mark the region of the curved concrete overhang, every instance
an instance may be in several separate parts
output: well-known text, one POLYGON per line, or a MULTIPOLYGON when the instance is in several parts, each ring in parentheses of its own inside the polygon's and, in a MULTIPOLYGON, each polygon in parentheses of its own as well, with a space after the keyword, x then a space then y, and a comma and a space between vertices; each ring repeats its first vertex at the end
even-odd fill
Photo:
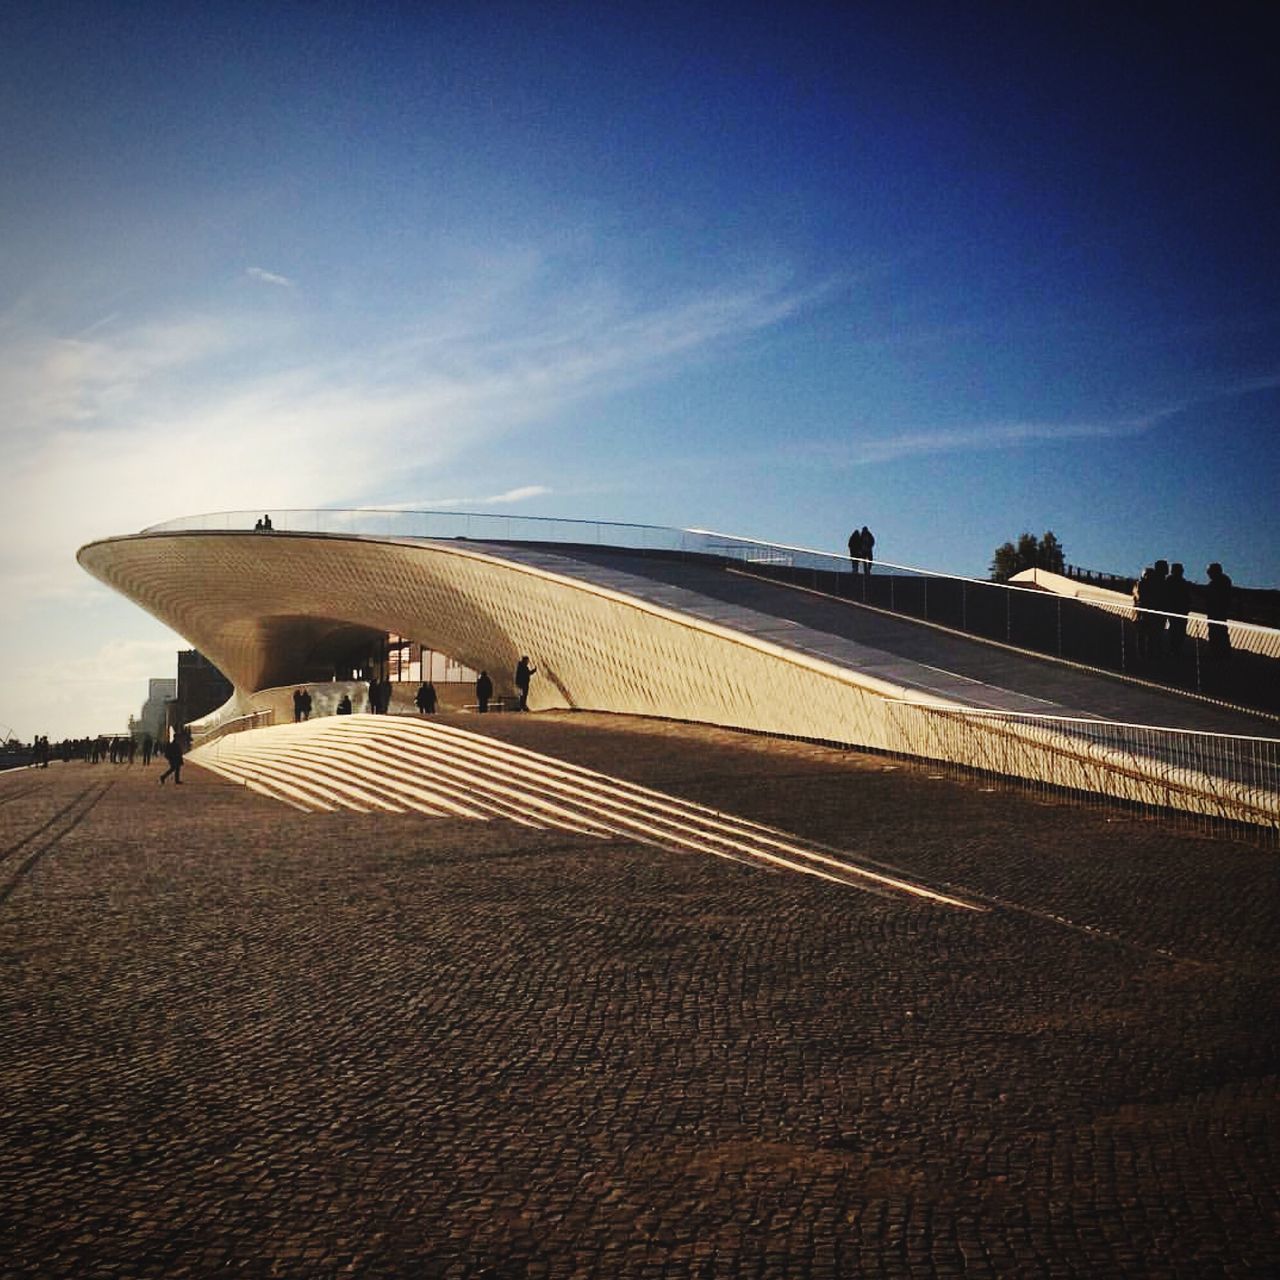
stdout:
POLYGON ((528 654, 538 671, 530 696, 531 709, 573 708, 671 718, 915 755, 1151 804, 1275 823, 1276 795, 1162 760, 1159 751, 1135 754, 1130 745, 1030 721, 975 718, 958 702, 925 697, 869 673, 703 617, 627 593, 625 575, 609 587, 573 574, 572 560, 556 555, 530 564, 527 547, 456 540, 401 539, 368 535, 237 531, 156 531, 93 542, 77 553, 81 566, 179 632, 223 670, 235 687, 236 713, 274 706, 272 687, 310 681, 341 646, 394 631, 491 673, 499 693, 508 692, 518 656, 528 654))
POLYGON ((392 632, 411 637, 492 675, 500 692, 508 691, 516 660, 527 653, 538 671, 530 697, 531 708, 578 708, 688 719, 777 733, 860 743, 875 735, 863 703, 869 698, 901 697, 898 687, 620 592, 504 557, 500 546, 349 535, 225 531, 147 533, 92 542, 77 554, 81 566, 183 635, 229 677, 243 702, 261 690, 309 679, 335 649, 337 640, 392 632))

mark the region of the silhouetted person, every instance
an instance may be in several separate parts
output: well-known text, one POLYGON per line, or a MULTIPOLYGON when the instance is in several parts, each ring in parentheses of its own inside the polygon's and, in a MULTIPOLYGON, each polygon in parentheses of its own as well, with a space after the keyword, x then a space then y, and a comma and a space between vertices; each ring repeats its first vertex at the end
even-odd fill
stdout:
POLYGON ((1136 611, 1137 655, 1142 662, 1150 662, 1155 655, 1157 625, 1163 622, 1163 618, 1148 611, 1156 607, 1157 583, 1154 567, 1149 566, 1144 568, 1138 581, 1134 584, 1132 595, 1136 611))
POLYGON ((475 687, 478 709, 481 714, 487 712, 489 701, 493 693, 493 684, 486 672, 482 670, 476 680, 475 687))
POLYGON ((531 677, 538 670, 530 666, 528 656, 524 655, 519 660, 515 669, 514 680, 519 696, 518 708, 522 711, 527 711, 527 701, 531 677))
POLYGON ((351 700, 348 694, 344 693, 337 706, 336 711, 336 715, 351 715, 353 710, 351 700))
POLYGON ((371 677, 367 683, 367 689, 368 709, 371 714, 378 714, 380 710, 379 702, 380 696, 380 686, 376 677, 371 677))
POLYGON ((302 689, 294 689, 292 696, 293 704, 293 714, 294 722, 297 723, 302 720, 302 689))
POLYGON ((259 518, 255 523, 254 527, 254 531, 259 532, 263 531, 263 519, 259 518))
POLYGON ((379 705, 380 713, 385 715, 389 713, 392 700, 392 683, 389 678, 384 678, 379 684, 379 705))
POLYGON ((1167 638, 1170 655, 1175 658, 1180 657, 1183 649, 1188 623, 1187 615, 1190 608, 1190 588, 1184 576, 1184 566, 1180 563, 1173 563, 1165 586, 1165 608, 1171 616, 1168 620, 1167 638))
POLYGON ((421 684, 415 698, 416 705, 420 713, 428 715, 435 713, 437 702, 437 694, 434 686, 429 680, 421 684))
POLYGON ((861 540, 861 551, 862 567, 864 575, 870 577, 872 571, 873 551, 876 540, 866 524, 860 530, 861 540))
POLYGON ((183 748, 180 734, 176 730, 165 748, 165 753, 169 766, 160 777, 159 781, 162 786, 169 774, 174 775, 175 785, 182 784, 180 775, 183 764, 183 748))
POLYGON ((142 761, 144 766, 150 765, 154 749, 154 744, 151 735, 148 733, 144 735, 142 746, 142 761))
POLYGON ((308 720, 313 706, 312 694, 305 687, 301 692, 301 717, 303 721, 308 720))
POLYGON ((862 543, 862 531, 856 527, 847 539, 852 571, 856 576, 860 571, 861 567, 862 543))
MULTIPOLYGON (((1168 586, 1169 564, 1165 559, 1158 559, 1153 566, 1154 588, 1152 596, 1152 608, 1163 614, 1168 611, 1168 586)), ((1153 657, 1163 657, 1166 651, 1167 641, 1166 635, 1168 620, 1165 616, 1155 616, 1152 622, 1153 657)))
POLYGON ((1232 580, 1215 561, 1206 568, 1209 581, 1206 593, 1206 615, 1209 622, 1208 631, 1209 651, 1211 656, 1223 660, 1230 656, 1230 639, 1226 623, 1230 614, 1232 591, 1232 580))
POLYGON ((269 514, 265 514, 262 518, 262 531, 273 531, 273 525, 269 514))
POLYGON ((138 742, 136 738, 131 736, 128 741, 127 751, 128 763, 131 767, 134 764, 138 749, 138 742))

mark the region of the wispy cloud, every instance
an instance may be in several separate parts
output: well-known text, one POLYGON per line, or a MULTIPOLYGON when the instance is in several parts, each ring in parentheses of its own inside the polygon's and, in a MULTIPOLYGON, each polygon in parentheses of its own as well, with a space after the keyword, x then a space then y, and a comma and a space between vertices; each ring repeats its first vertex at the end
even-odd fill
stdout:
POLYGON ((265 284, 287 288, 294 288, 294 282, 285 276, 271 272, 256 266, 247 267, 245 274, 251 278, 265 284))
POLYGON ((826 440, 801 447, 800 453, 821 457, 826 464, 853 466, 882 464, 910 457, 953 452, 972 452, 1000 450, 1041 443, 1130 438, 1156 430, 1172 419, 1197 407, 1280 387, 1280 374, 1265 374, 1152 408, 1144 413, 1111 419, 1097 419, 1084 421, 1004 420, 949 427, 913 429, 884 434, 868 434, 856 427, 845 441, 826 440))
MULTIPOLYGON (((178 514, 211 510, 367 504, 432 486, 431 477, 472 457, 489 457, 496 439, 553 416, 572 402, 654 378, 797 314, 811 296, 766 282, 636 306, 615 289, 559 289, 530 275, 515 285, 488 289, 482 308, 470 298, 404 319, 396 327, 337 341, 320 318, 229 310, 159 316, 77 328, 73 337, 0 317, 0 441, 9 465, 8 535, 0 542, 0 569, 10 599, 87 587, 73 560, 76 546, 97 536, 133 530, 178 514)), ((434 498, 405 505, 503 505, 545 495, 544 486, 531 483, 476 497, 434 498)))
POLYGON ((549 495, 554 491, 545 485, 526 485, 488 496, 430 498, 409 502, 378 503, 380 508, 408 511, 419 510, 445 510, 456 507, 465 508, 510 505, 549 495))
POLYGON ((949 452, 1005 449, 1027 444, 1136 436, 1148 431, 1167 415, 1159 414, 1111 421, 1089 422, 1003 421, 932 430, 909 431, 871 438, 855 437, 845 448, 845 457, 849 464, 864 465, 888 462, 906 457, 949 452))

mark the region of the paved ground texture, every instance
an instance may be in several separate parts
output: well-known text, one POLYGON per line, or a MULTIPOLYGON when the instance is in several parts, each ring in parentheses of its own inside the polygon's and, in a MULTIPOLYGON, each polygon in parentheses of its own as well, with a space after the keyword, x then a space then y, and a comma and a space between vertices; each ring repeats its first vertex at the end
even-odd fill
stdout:
POLYGON ((1280 1017, 1280 860, 1274 852, 1173 833, 1157 824, 1001 793, 871 757, 679 726, 557 715, 462 717, 456 722, 774 826, 981 898, 994 909, 974 913, 622 841, 411 814, 301 814, 193 768, 184 787, 156 786, 157 768, 70 765, 0 776, 0 1277, 357 1276, 485 1277, 1260 1276, 1280 1274, 1280 1017))

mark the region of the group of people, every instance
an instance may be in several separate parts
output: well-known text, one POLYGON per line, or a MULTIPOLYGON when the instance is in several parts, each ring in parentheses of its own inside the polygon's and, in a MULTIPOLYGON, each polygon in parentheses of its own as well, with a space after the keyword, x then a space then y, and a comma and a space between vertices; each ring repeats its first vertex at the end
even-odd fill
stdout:
POLYGON ((388 714, 392 698, 392 682, 387 678, 379 679, 375 676, 370 678, 367 685, 368 691, 368 709, 371 714, 388 714))
MULTIPOLYGON (((1143 570, 1132 591, 1136 612, 1137 648, 1140 661, 1149 662, 1180 657, 1184 648, 1192 599, 1192 586, 1185 578, 1183 564, 1160 559, 1143 570)), ((1210 655, 1220 660, 1229 656, 1231 646, 1227 625, 1231 604, 1232 580, 1216 561, 1207 567, 1208 585, 1203 591, 1210 655)))
MULTIPOLYGON (((368 681, 368 709, 371 714, 388 714, 392 698, 392 682, 375 676, 368 681)), ((537 671, 527 655, 522 655, 516 665, 513 680, 517 693, 519 711, 527 710, 531 678, 537 671)), ((429 679, 421 683, 413 700, 419 713, 425 715, 435 715, 438 705, 438 695, 435 685, 429 679)), ((478 673, 475 683, 476 705, 479 712, 487 712, 494 697, 494 682, 485 670, 478 673)), ((309 719, 312 709, 312 696, 306 688, 300 687, 293 692, 294 721, 299 722, 309 719)), ((355 709, 349 695, 344 693, 336 708, 337 715, 352 715, 355 709)))
POLYGON ((269 514, 265 514, 255 523, 254 530, 260 532, 273 531, 273 525, 269 514))
POLYGON ((121 765, 133 765, 140 753, 143 765, 149 765, 155 751, 155 744, 149 732, 141 735, 103 735, 63 740, 52 746, 47 735, 37 736, 32 745, 31 766, 36 767, 47 767, 54 758, 66 763, 77 761, 95 765, 104 762, 121 765))
MULTIPOLYGON (((532 675, 536 673, 537 668, 532 666, 527 655, 522 655, 516 666, 513 679, 518 698, 518 711, 528 711, 528 698, 532 675)), ((487 712, 494 693, 493 683, 487 672, 483 670, 478 673, 475 687, 477 710, 481 713, 487 712)))
POLYGON ((870 576, 872 571, 873 553, 876 538, 865 524, 860 529, 855 528, 848 538, 848 547, 853 572, 856 576, 860 571, 866 576, 870 576))

